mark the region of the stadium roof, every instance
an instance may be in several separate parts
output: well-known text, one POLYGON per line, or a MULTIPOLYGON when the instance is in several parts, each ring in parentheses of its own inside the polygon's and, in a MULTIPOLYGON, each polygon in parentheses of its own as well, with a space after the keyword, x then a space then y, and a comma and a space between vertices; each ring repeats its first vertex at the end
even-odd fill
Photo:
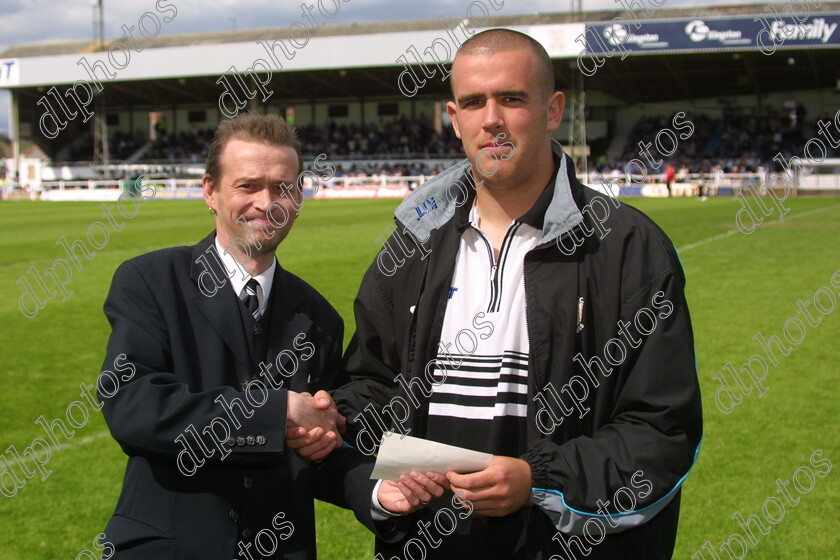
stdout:
MULTIPOLYGON (((251 42, 260 40, 285 38, 286 29, 281 27, 234 30, 182 34, 158 35, 149 48, 179 47, 212 44, 251 42)), ((541 13, 525 15, 491 16, 489 27, 509 27, 566 23, 595 22, 608 22, 620 17, 628 20, 628 15, 623 9, 577 13, 541 13)), ((438 31, 442 28, 436 18, 415 20, 339 24, 329 24, 317 33, 317 37, 332 36, 345 36, 432 30, 438 31)), ((18 58, 90 53, 96 50, 90 40, 71 41, 15 45, 0 54, 0 58, 18 58)), ((767 4, 757 3, 737 6, 728 6, 689 8, 660 8, 655 11, 655 19, 698 17, 728 17, 763 14, 767 4)), ((827 13, 840 11, 840 2, 822 2, 818 12, 827 13)), ((119 39, 106 40, 103 51, 119 39)), ((776 6, 780 12, 783 6, 776 6)))

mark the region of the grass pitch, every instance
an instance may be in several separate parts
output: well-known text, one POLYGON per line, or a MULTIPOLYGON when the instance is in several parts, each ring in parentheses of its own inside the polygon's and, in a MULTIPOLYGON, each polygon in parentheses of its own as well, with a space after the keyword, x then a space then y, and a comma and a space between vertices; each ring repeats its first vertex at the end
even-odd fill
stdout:
MULTIPOLYGON (((704 403, 705 437, 699 460, 684 486, 681 522, 675 558, 717 560, 702 546, 713 547, 721 560, 729 558, 719 547, 728 540, 736 556, 763 559, 833 558, 840 549, 840 526, 835 509, 840 500, 837 467, 840 458, 837 397, 840 284, 832 285, 832 276, 840 270, 840 198, 787 200, 791 212, 781 221, 771 214, 751 236, 739 232, 734 224, 739 202, 726 198, 699 201, 682 199, 628 200, 649 215, 671 236, 685 266, 704 403), (789 319, 797 317, 805 324, 804 338, 768 370, 763 397, 755 389, 726 415, 717 408, 714 395, 720 384, 713 378, 729 361, 736 369, 763 350, 754 336, 765 336, 801 336, 789 319), (745 518, 756 515, 751 538, 733 517, 738 511, 745 518), (798 301, 811 302, 812 326, 798 310, 798 301), (777 487, 777 480, 791 481, 788 499, 777 487), (749 550, 742 551, 735 535, 741 535, 749 550)), ((110 229, 108 242, 90 261, 82 259, 67 287, 74 292, 65 302, 56 296, 33 319, 22 316, 17 303, 23 289, 17 282, 32 265, 42 272, 57 258, 67 258, 56 242, 63 235, 70 243, 85 236, 90 223, 104 220, 98 203, 0 202, 0 347, 2 354, 0 405, 0 453, 14 445, 19 452, 44 433, 35 420, 64 418, 72 401, 84 401, 79 384, 96 382, 109 330, 101 308, 116 266, 128 258, 160 247, 194 244, 212 229, 212 218, 200 201, 152 202, 143 204, 120 232, 110 229)), ((79 428, 46 461, 47 478, 36 472, 12 497, 0 496, 0 559, 77 558, 84 550, 95 551, 94 540, 115 508, 126 458, 108 434, 100 413, 91 411, 87 418, 77 406, 72 412, 79 428)), ((352 301, 362 276, 380 246, 375 240, 390 226, 396 201, 308 201, 294 230, 277 253, 282 264, 317 287, 344 316, 348 338, 353 329, 352 301)), ((372 538, 348 513, 327 504, 317 504, 319 554, 325 560, 372 559, 372 538)))

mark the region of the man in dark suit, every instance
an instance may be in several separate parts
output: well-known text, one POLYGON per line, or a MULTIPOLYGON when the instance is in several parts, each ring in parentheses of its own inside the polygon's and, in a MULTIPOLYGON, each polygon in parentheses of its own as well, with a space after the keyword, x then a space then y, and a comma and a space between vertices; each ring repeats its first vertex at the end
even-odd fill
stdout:
MULTIPOLYGON (((272 558, 307 559, 315 557, 313 496, 353 509, 358 519, 385 539, 398 532, 394 522, 373 522, 371 511, 374 482, 369 479, 371 459, 343 445, 338 429, 343 420, 334 407, 317 409, 314 402, 343 381, 341 362, 343 323, 337 312, 314 288, 279 266, 274 251, 290 230, 302 204, 300 148, 293 129, 277 116, 243 114, 220 125, 210 146, 203 184, 205 199, 216 223, 216 230, 195 246, 163 249, 128 260, 117 269, 104 308, 112 329, 98 391, 110 431, 129 457, 121 497, 104 533, 119 558, 190 559, 272 558), (311 448, 297 449, 310 463, 286 445, 285 432, 296 428, 318 440, 311 448)), ((426 488, 387 483, 377 489, 378 502, 390 511, 413 511, 421 502, 410 486, 427 502, 426 488)), ((443 490, 429 483, 438 496, 443 490)))

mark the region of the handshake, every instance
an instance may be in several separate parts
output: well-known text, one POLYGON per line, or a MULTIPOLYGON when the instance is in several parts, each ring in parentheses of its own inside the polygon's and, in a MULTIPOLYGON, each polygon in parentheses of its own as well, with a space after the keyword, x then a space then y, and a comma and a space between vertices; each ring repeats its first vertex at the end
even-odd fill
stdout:
MULTIPOLYGON (((320 390, 313 395, 288 391, 286 446, 296 451, 303 459, 313 462, 320 462, 334 450, 342 446, 346 425, 346 418, 339 413, 336 405, 327 391, 320 390)), ((381 506, 388 512, 394 514, 408 514, 426 506, 432 499, 440 497, 451 487, 445 474, 431 472, 423 474, 415 471, 408 475, 403 475, 400 481, 381 481, 376 494, 376 498, 381 506)))
MULTIPOLYGON (((522 459, 502 456, 494 456, 489 466, 478 472, 467 474, 413 471, 400 477, 399 481, 381 481, 375 497, 386 511, 397 515, 412 513, 450 490, 456 494, 460 502, 470 502, 470 507, 475 513, 493 517, 498 517, 510 514, 522 507, 528 500, 532 483, 530 465, 522 459)), ((334 401, 328 392, 321 390, 313 395, 288 391, 286 446, 293 449, 305 460, 316 462, 323 460, 334 450, 342 446, 347 420, 340 414, 334 401)))
POLYGON ((328 392, 320 389, 314 396, 308 393, 299 393, 288 390, 286 443, 287 447, 293 449, 303 458, 309 461, 316 462, 324 459, 335 449, 343 445, 343 440, 342 436, 345 432, 346 420, 338 411, 337 406, 328 392))

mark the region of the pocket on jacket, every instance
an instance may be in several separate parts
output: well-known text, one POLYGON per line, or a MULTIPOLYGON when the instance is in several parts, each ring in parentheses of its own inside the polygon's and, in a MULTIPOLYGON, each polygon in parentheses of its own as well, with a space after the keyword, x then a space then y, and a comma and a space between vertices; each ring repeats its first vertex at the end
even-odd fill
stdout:
POLYGON ((173 535, 161 529, 148 524, 142 521, 119 515, 114 515, 108 523, 105 529, 105 536, 103 540, 113 545, 115 552, 111 559, 118 560, 146 559, 153 558, 160 560, 177 560, 175 539, 173 535))

